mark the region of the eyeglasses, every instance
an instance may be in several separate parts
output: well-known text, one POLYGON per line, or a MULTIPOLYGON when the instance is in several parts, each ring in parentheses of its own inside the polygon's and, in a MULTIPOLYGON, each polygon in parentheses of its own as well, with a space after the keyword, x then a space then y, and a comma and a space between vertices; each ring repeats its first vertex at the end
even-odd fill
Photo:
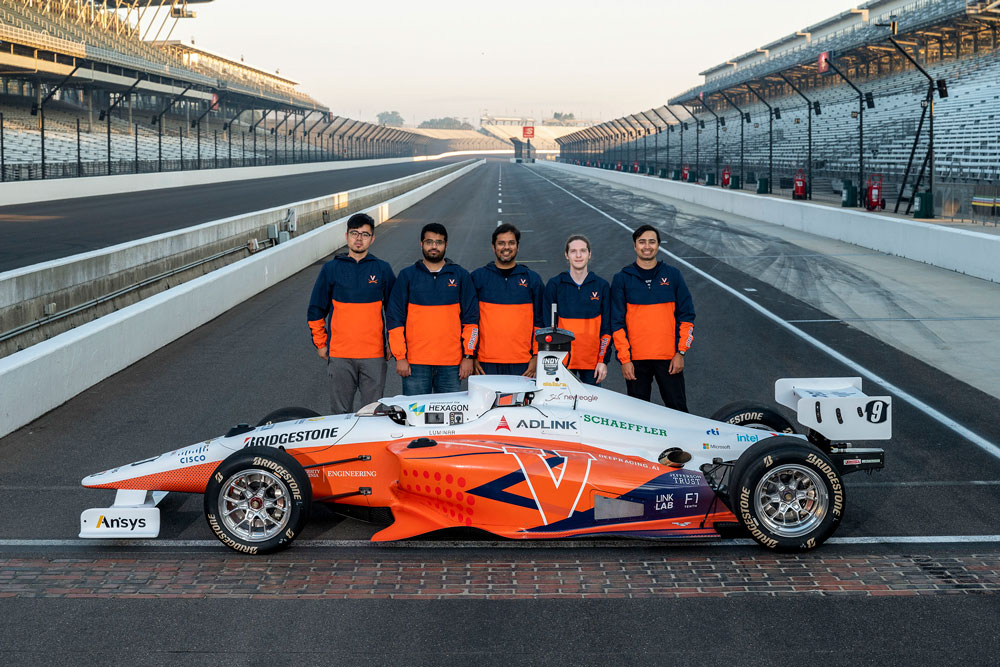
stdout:
POLYGON ((351 238, 358 239, 358 238, 366 240, 372 238, 373 234, 366 231, 351 230, 347 233, 351 238))
POLYGON ((447 245, 447 241, 438 239, 426 239, 422 241, 422 244, 432 246, 442 246, 442 247, 447 245))

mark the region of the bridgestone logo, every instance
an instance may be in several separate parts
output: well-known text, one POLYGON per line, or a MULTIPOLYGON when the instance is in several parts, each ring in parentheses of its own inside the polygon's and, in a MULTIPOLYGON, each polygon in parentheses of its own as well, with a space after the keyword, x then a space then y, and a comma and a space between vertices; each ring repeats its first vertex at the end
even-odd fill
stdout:
POLYGON ((295 500, 302 500, 301 492, 299 486, 294 477, 289 471, 279 464, 264 457, 254 457, 253 462, 253 466, 257 466, 269 469, 286 482, 292 495, 295 500))
POLYGON ((745 486, 741 488, 740 501, 740 508, 741 516, 745 525, 755 539, 763 545, 769 548, 775 548, 778 544, 777 540, 768 536, 760 529, 756 520, 750 510, 750 490, 745 486))
POLYGON ((301 431, 269 435, 265 436, 247 437, 244 441, 244 447, 271 446, 282 444, 287 444, 319 440, 336 437, 338 433, 338 427, 318 429, 306 431, 301 431))
POLYGON ((834 501, 832 511, 834 515, 840 517, 842 512, 844 501, 843 489, 839 480, 839 476, 835 470, 814 454, 809 454, 806 461, 811 464, 821 471, 826 476, 830 483, 833 491, 834 501))
POLYGON ((214 514, 208 514, 207 518, 211 528, 218 538, 227 546, 239 552, 254 555, 258 552, 258 546, 249 546, 241 544, 232 539, 223 531, 214 514))

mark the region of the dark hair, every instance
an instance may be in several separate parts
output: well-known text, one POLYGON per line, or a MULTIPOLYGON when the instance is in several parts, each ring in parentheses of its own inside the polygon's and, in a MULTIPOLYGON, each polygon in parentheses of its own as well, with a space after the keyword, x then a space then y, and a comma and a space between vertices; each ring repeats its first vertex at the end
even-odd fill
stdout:
POLYGON ((569 246, 573 241, 582 241, 586 244, 588 252, 592 251, 591 250, 591 245, 589 239, 585 236, 581 234, 574 234, 569 236, 566 242, 565 247, 564 253, 568 254, 569 246))
POLYGON ((367 225, 371 227, 373 233, 374 233, 375 227, 374 221, 372 217, 365 213, 356 213, 349 218, 347 222, 347 229, 350 230, 357 229, 363 226, 367 225))
POLYGON ((637 242, 638 238, 647 232, 651 231, 655 233, 658 245, 660 242, 660 234, 658 230, 654 227, 648 224, 644 224, 639 227, 634 231, 632 235, 633 243, 637 242))
POLYGON ((427 233, 434 233, 443 236, 446 244, 448 240, 448 234, 446 229, 441 223, 432 222, 423 226, 420 237, 422 243, 427 233))
POLYGON ((515 237, 515 241, 519 243, 520 239, 520 230, 515 226, 508 223, 503 223, 495 228, 492 234, 492 244, 494 246, 499 235, 505 233, 513 233, 515 237))

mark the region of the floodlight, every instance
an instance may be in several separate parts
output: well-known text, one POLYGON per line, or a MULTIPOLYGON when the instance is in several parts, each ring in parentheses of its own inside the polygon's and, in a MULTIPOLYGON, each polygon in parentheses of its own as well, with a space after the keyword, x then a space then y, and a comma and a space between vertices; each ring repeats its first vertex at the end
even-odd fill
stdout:
POLYGON ((107 115, 107 111, 103 109, 99 112, 99 121, 103 121, 105 120, 107 115))
POLYGON ((751 117, 749 112, 743 113, 745 121, 747 124, 751 123, 751 117))
POLYGON ((945 79, 938 79, 936 82, 936 86, 938 91, 939 97, 943 99, 948 97, 948 92, 945 79))
POLYGON ((720 124, 723 128, 726 125, 725 118, 720 116, 719 119, 720 124))
POLYGON ((37 102, 34 102, 31 107, 30 114, 30 115, 35 116, 37 115, 39 110, 39 106, 37 102))
POLYGON ((875 108, 875 102, 874 104, 873 94, 870 92, 865 92, 865 101, 867 108, 871 109, 875 108))
POLYGON ((781 119, 781 113, 779 108, 778 107, 774 107, 773 109, 774 117, 777 121, 781 119))
POLYGON ((820 102, 818 101, 814 101, 813 104, 813 110, 815 115, 821 115, 821 109, 820 102))

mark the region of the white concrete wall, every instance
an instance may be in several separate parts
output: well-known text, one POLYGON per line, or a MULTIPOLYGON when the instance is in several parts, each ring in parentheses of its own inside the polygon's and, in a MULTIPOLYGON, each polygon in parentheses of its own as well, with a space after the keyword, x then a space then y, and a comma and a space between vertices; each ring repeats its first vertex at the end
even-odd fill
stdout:
MULTIPOLYGON (((342 245, 346 226, 346 217, 316 229, 285 243, 173 288, 0 360, 0 438, 28 423, 88 388, 329 254, 342 245)), ((478 161, 428 184, 365 210, 380 224, 482 164, 478 161)))
POLYGON ((0 206, 66 199, 116 194, 244 180, 275 177, 421 161, 437 160, 449 154, 428 156, 322 162, 286 165, 194 170, 142 174, 22 181, 0 183, 0 206))
POLYGON ((994 282, 1000 282, 1000 236, 978 232, 951 228, 942 225, 898 218, 865 211, 776 198, 635 174, 557 163, 544 163, 547 167, 569 171, 577 175, 620 186, 635 191, 645 191, 753 219, 796 229, 925 263, 994 282))
POLYGON ((329 208, 332 214, 355 199, 389 191, 448 168, 446 165, 412 175, 343 192, 213 221, 96 250, 49 261, 0 273, 0 309, 61 290, 86 284, 100 278, 214 243, 284 220, 289 209, 294 208, 298 217, 329 208))

